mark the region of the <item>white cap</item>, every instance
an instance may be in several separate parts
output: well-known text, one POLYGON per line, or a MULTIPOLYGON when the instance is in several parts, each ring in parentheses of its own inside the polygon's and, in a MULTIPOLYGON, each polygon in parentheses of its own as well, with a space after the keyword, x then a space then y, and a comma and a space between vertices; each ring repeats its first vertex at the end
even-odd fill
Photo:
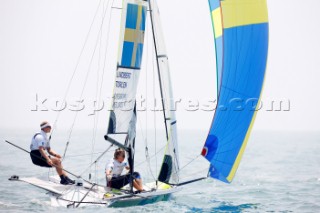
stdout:
POLYGON ((41 129, 43 129, 49 127, 51 128, 51 126, 48 122, 44 122, 40 125, 41 129))

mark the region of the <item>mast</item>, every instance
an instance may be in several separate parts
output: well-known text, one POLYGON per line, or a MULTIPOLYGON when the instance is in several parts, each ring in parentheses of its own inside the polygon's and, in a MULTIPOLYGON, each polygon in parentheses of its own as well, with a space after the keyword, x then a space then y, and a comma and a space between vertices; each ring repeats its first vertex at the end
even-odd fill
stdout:
POLYGON ((165 106, 164 99, 161 76, 160 71, 159 58, 157 45, 156 40, 154 27, 154 23, 152 14, 153 12, 150 0, 147 2, 149 3, 150 17, 152 29, 153 40, 154 42, 155 50, 157 65, 158 74, 160 89, 161 98, 163 111, 164 119, 166 134, 166 138, 168 141, 169 137, 167 123, 167 119, 165 111, 165 106))

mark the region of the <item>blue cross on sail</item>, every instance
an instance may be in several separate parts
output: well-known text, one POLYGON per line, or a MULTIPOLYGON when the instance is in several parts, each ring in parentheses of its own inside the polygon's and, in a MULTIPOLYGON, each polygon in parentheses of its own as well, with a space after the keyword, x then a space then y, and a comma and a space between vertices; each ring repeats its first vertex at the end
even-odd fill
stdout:
POLYGON ((141 64, 143 51, 144 37, 145 29, 146 11, 146 7, 142 5, 135 4, 129 3, 127 6, 127 17, 125 25, 125 30, 124 37, 122 54, 119 65, 121 67, 137 69, 141 69, 141 64))

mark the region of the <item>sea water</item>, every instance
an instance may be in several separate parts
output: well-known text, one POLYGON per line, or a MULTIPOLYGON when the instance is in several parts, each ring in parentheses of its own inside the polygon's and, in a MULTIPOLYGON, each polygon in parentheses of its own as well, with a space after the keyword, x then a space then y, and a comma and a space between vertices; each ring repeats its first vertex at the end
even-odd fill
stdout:
MULTIPOLYGON (((71 209, 51 207, 49 197, 45 191, 24 183, 7 181, 11 175, 17 175, 21 177, 40 176, 47 176, 55 172, 32 165, 28 154, 3 142, 5 138, 28 150, 33 131, 0 130, 0 192, 0 211, 5 212, 121 212, 320 212, 320 133, 314 132, 271 132, 253 131, 243 158, 234 180, 230 185, 215 180, 209 179, 184 186, 182 191, 175 193, 171 200, 143 206, 115 209, 94 206, 77 209, 71 209)), ((181 175, 181 182, 196 178, 206 176, 208 165, 199 155, 206 136, 204 131, 184 130, 179 132, 181 175)), ((92 131, 81 131, 71 138, 66 158, 63 162, 66 169, 79 174, 108 147, 108 143, 102 139, 103 133, 98 133, 96 142, 91 140, 92 131)), ((147 133, 140 135, 137 139, 136 161, 137 165, 136 170, 140 172, 145 182, 152 181, 161 164, 161 157, 164 144, 162 134, 147 133), (150 164, 146 163, 146 145, 150 159, 150 164), (157 158, 153 156, 158 152, 157 158)), ((112 149, 101 160, 98 164, 94 166, 85 173, 84 177, 88 179, 88 173, 92 174, 92 180, 104 184, 104 164, 112 155, 112 149)), ((64 151, 67 133, 53 137, 51 147, 61 154, 64 151)))

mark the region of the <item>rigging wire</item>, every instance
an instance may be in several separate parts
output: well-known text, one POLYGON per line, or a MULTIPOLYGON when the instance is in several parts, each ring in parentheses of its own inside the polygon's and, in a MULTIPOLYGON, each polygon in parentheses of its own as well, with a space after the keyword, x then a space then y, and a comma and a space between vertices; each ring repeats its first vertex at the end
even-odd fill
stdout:
MULTIPOLYGON (((155 153, 155 154, 150 157, 149 155, 150 160, 151 159, 155 157, 157 157, 157 155, 165 149, 167 145, 165 145, 160 149, 155 153)), ((146 161, 142 161, 138 163, 134 166, 138 167, 144 164, 145 162, 146 164, 146 161)))
MULTIPOLYGON (((155 83, 156 85, 155 72, 155 54, 153 50, 152 51, 152 61, 153 85, 153 97, 154 103, 152 104, 156 104, 155 102, 156 98, 155 83)), ((157 128, 156 120, 157 122, 156 114, 156 110, 155 107, 153 111, 154 119, 154 150, 155 154, 153 155, 156 156, 157 154, 157 128)), ((156 166, 156 173, 158 170, 158 163, 157 156, 155 160, 156 166)), ((151 17, 151 14, 150 15, 151 17)))
POLYGON ((187 167, 191 164, 202 155, 199 155, 197 156, 190 161, 178 170, 178 171, 174 173, 172 174, 177 174, 187 167))
MULTIPOLYGON (((76 65, 74 69, 71 77, 68 84, 64 97, 63 101, 61 105, 62 107, 66 100, 67 96, 69 93, 71 86, 72 83, 79 66, 85 48, 88 42, 90 34, 91 34, 92 28, 97 16, 102 0, 100 0, 96 10, 92 21, 90 25, 89 30, 87 34, 83 45, 81 49, 80 54, 77 60, 76 65)), ((55 120, 51 131, 50 139, 51 141, 51 136, 52 136, 56 129, 57 123, 59 118, 61 114, 61 111, 59 111, 55 120)))
POLYGON ((78 155, 69 155, 65 157, 65 159, 74 158, 80 157, 91 156, 92 154, 95 155, 101 154, 104 152, 96 152, 94 153, 90 153, 78 155))
MULTIPOLYGON (((146 115, 145 128, 147 133, 146 133, 147 135, 145 143, 145 155, 147 164, 150 174, 155 181, 156 179, 153 173, 151 168, 149 151, 148 138, 148 132, 147 127, 148 129, 148 100, 149 102, 148 95, 148 67, 149 49, 149 37, 148 28, 146 30, 146 47, 147 51, 146 60, 146 80, 145 85, 146 95, 146 115)), ((148 26, 148 23, 146 19, 146 25, 148 26)))
MULTIPOLYGON (((100 41, 99 52, 98 63, 97 76, 96 93, 96 97, 95 101, 99 108, 101 101, 101 89, 103 85, 103 81, 105 70, 105 64, 108 47, 110 23, 111 21, 111 8, 109 14, 109 18, 108 28, 107 41, 106 48, 105 52, 102 71, 102 76, 100 84, 100 91, 99 88, 100 73, 101 59, 101 55, 102 55, 101 51, 103 43, 102 44, 103 30, 100 31, 100 41)), ((97 129, 99 118, 99 112, 97 113, 94 112, 93 116, 94 116, 92 135, 92 142, 91 153, 92 153, 90 162, 92 163, 95 144, 96 142, 97 129)), ((110 0, 108 0, 106 8, 105 7, 105 2, 104 0, 103 9, 103 13, 101 25, 101 29, 103 29, 103 25, 105 17, 109 7, 110 0)), ((91 171, 90 170, 89 178, 90 180, 91 175, 91 171)))
MULTIPOLYGON (((141 130, 142 138, 144 139, 145 145, 145 153, 146 161, 143 161, 135 165, 137 167, 141 166, 142 164, 147 163, 148 173, 149 171, 151 175, 156 182, 156 179, 152 171, 151 166, 150 159, 157 156, 158 153, 163 150, 166 146, 162 147, 159 151, 157 151, 156 138, 157 137, 156 130, 156 116, 155 111, 154 109, 155 120, 154 118, 155 140, 155 153, 151 158, 149 154, 148 142, 147 135, 148 135, 146 132, 146 137, 142 128, 141 130)), ((146 39, 147 37, 146 46, 147 51, 146 60, 146 70, 148 70, 148 65, 149 51, 149 36, 148 38, 149 32, 147 27, 146 32, 146 39)), ((154 60, 152 60, 152 64, 153 76, 152 74, 153 80, 153 95, 155 98, 155 93, 156 89, 155 88, 155 81, 156 83, 155 77, 155 73, 154 75, 155 69, 154 60)), ((146 73, 146 99, 147 104, 148 98, 147 99, 148 96, 148 71, 146 73)), ((147 130, 148 122, 148 110, 146 110, 146 128, 147 130)), ((138 117, 140 125, 142 126, 142 123, 140 117, 138 117)), ((152 51, 152 57, 150 58, 154 59, 154 51, 152 51)), ((156 172, 157 170, 157 165, 156 167, 156 172)), ((156 161, 157 163, 157 158, 156 161)))
MULTIPOLYGON (((101 60, 101 56, 102 42, 103 30, 100 31, 99 45, 99 49, 98 64, 97 72, 96 87, 96 96, 94 101, 96 102, 98 99, 98 94, 100 71, 101 60)), ((92 164, 93 159, 93 155, 95 144, 95 138, 97 123, 97 117, 95 113, 93 115, 93 124, 92 135, 91 146, 91 150, 92 156, 91 154, 90 164, 92 164)), ((103 3, 102 11, 103 9, 102 24, 103 22, 105 11, 105 0, 103 3)), ((91 180, 91 171, 90 169, 89 176, 89 180, 91 180)), ((108 0, 107 7, 109 3, 109 0, 108 0)), ((99 107, 99 102, 98 105, 99 107)))
MULTIPOLYGON (((147 129, 148 125, 148 68, 149 48, 149 39, 148 34, 149 36, 149 31, 147 27, 146 32, 146 63, 145 87, 146 105, 147 103, 146 110, 146 114, 145 112, 146 117, 145 124, 146 133, 146 137, 143 137, 145 142, 145 154, 147 166, 147 170, 150 174, 155 182, 156 180, 156 179, 152 171, 151 167, 149 151, 148 139, 147 135, 148 135, 147 129)), ((148 25, 148 18, 146 21, 146 25, 148 25)), ((139 167, 139 164, 138 165, 139 167)))
MULTIPOLYGON (((107 27, 108 25, 107 33, 107 37, 106 50, 105 52, 103 65, 102 72, 101 82, 99 92, 99 97, 98 106, 100 105, 102 97, 103 82, 104 82, 106 67, 107 62, 107 58, 109 47, 109 40, 111 24, 112 16, 112 11, 114 3, 114 0, 112 0, 112 1, 109 14, 109 21, 107 27)), ((95 115, 97 119, 96 122, 96 129, 97 127, 99 121, 100 109, 95 115)), ((96 139, 97 128, 95 132, 94 139, 95 141, 96 139)), ((98 177, 97 172, 97 165, 94 167, 96 168, 96 172, 95 176, 98 177)), ((108 0, 107 8, 108 10, 108 6, 110 2, 109 0, 108 0)))
MULTIPOLYGON (((93 53, 91 57, 87 73, 85 78, 84 85, 81 92, 80 99, 78 100, 81 100, 83 96, 88 80, 89 74, 91 71, 93 60, 96 53, 97 47, 99 42, 100 34, 101 30, 102 32, 102 27, 104 22, 104 18, 102 22, 103 23, 101 23, 97 39, 96 40, 93 53)), ((63 161, 67 152, 71 137, 79 112, 79 110, 77 110, 73 120, 73 122, 70 128, 69 133, 68 139, 66 145, 62 159, 63 161)), ((78 105, 79 108, 80 104, 80 102, 78 105)))
POLYGON ((200 170, 194 173, 192 173, 186 176, 184 176, 184 179, 194 178, 196 175, 204 173, 205 171, 209 171, 207 169, 203 169, 201 170, 200 170))
POLYGON ((91 167, 99 161, 105 154, 109 152, 109 151, 113 146, 113 144, 111 144, 97 159, 92 163, 82 172, 80 176, 81 176, 87 171, 90 169, 91 169, 91 167))

